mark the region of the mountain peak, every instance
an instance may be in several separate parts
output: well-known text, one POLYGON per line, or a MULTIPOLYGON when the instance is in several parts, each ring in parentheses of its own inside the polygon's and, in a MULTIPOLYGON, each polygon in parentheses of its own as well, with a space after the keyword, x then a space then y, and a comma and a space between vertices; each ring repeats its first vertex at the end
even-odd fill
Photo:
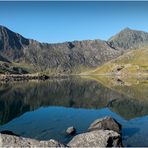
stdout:
POLYGON ((10 31, 7 27, 0 25, 0 30, 5 30, 10 31))
POLYGON ((125 28, 121 31, 128 31, 133 30, 128 27, 125 28))
POLYGON ((8 28, 1 25, 0 26, 0 51, 5 53, 5 57, 9 59, 10 60, 16 59, 17 58, 22 54, 22 50, 21 49, 25 46, 29 45, 29 40, 20 35, 19 34, 12 31, 8 29, 8 28))
POLYGON ((118 33, 118 34, 123 32, 127 33, 126 32, 138 31, 136 30, 134 30, 128 27, 125 28, 118 33))
MULTIPOLYGON (((4 28, 4 26, 0 25, 0 28, 4 28)), ((6 28, 6 27, 5 26, 5 28, 6 28)))
POLYGON ((143 31, 135 30, 129 29, 131 28, 126 27, 117 34, 112 37, 108 40, 108 43, 113 47, 119 49, 117 48, 127 49, 140 48, 138 47, 144 46, 148 44, 148 33, 143 31))

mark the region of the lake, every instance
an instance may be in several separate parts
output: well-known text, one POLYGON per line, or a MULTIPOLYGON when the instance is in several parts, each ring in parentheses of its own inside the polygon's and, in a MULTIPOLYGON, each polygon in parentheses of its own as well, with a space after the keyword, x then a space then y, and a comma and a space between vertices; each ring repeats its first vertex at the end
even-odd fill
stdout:
POLYGON ((122 130, 123 142, 124 146, 148 146, 148 84, 148 79, 131 79, 130 81, 118 79, 109 78, 89 77, 70 77, 63 79, 57 79, 45 81, 18 82, 8 83, 0 83, 0 131, 5 130, 10 130, 17 134, 25 137, 29 137, 42 140, 55 139, 61 142, 66 143, 73 137, 65 135, 65 130, 70 126, 74 126, 77 130, 77 134, 87 131, 88 127, 95 120, 107 116, 111 116, 117 120, 122 126, 122 130))

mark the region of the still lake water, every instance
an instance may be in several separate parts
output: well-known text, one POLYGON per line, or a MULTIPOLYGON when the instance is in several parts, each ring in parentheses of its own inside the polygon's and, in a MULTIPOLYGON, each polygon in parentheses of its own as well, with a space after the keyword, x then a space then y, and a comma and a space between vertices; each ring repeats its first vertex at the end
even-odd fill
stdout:
POLYGON ((5 130, 10 130, 17 134, 25 137, 29 137, 42 140, 47 140, 51 138, 55 139, 61 142, 66 143, 73 137, 69 136, 66 136, 65 131, 69 126, 74 126, 77 130, 77 134, 81 133, 86 131, 89 126, 95 119, 100 118, 106 116, 111 116, 117 120, 118 122, 122 124, 123 144, 126 146, 148 146, 148 84, 146 80, 139 80, 131 83, 117 84, 122 81, 117 80, 117 83, 105 85, 106 80, 101 83, 93 79, 75 78, 66 78, 68 79, 63 79, 48 81, 42 82, 44 81, 35 82, 37 81, 29 82, 19 82, 7 84, 0 84, 0 131, 5 130))

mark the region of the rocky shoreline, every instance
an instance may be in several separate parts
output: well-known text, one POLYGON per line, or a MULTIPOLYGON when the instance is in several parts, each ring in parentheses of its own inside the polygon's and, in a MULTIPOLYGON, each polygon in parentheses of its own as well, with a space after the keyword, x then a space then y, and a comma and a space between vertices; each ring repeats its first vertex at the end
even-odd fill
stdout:
MULTIPOLYGON (((21 137, 22 136, 17 135, 10 131, 2 131, 0 134, 0 147, 123 147, 121 133, 121 126, 116 120, 111 117, 106 117, 104 118, 98 119, 93 122, 85 133, 77 134, 79 135, 74 136, 70 142, 65 145, 57 141, 52 139, 45 141, 41 141, 33 139, 21 137)), ((71 127, 67 129, 72 129, 71 127)), ((71 134, 73 133, 69 133, 67 134, 71 134)))
POLYGON ((60 78, 61 79, 69 77, 68 75, 51 75, 39 74, 41 75, 35 74, 12 74, 8 75, 0 75, 0 81, 5 82, 21 81, 25 81, 36 80, 45 80, 52 79, 56 79, 60 78))

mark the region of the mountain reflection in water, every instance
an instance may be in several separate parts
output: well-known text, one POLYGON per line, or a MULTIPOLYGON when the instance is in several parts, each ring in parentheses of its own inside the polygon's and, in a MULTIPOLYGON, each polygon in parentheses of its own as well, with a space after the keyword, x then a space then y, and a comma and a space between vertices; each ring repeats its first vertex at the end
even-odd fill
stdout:
MULTIPOLYGON (((31 137, 39 139, 43 139, 54 138, 64 142, 68 140, 61 138, 63 135, 58 134, 60 128, 63 134, 66 126, 70 126, 74 124, 81 127, 77 127, 79 132, 86 130, 90 123, 97 118, 105 116, 110 115, 117 119, 124 127, 123 131, 125 144, 131 146, 132 142, 127 142, 133 134, 139 132, 139 126, 136 128, 137 122, 133 122, 134 120, 142 118, 145 122, 142 124, 146 124, 148 120, 147 117, 143 118, 144 116, 148 115, 148 100, 143 97, 148 95, 147 91, 144 89, 141 97, 134 92, 131 88, 136 86, 124 87, 126 86, 116 86, 112 87, 104 85, 95 80, 85 79, 74 77, 72 77, 67 79, 59 80, 44 81, 20 82, 5 84, 0 84, 0 130, 9 129, 19 133, 24 136, 31 137), (60 121, 58 120, 62 120, 60 126, 56 128, 53 124, 57 125, 60 121), (52 121, 47 124, 42 122, 49 121, 48 115, 52 121), (43 128, 49 127, 50 134, 43 128), (134 127, 129 124, 131 122, 134 126, 134 127), (40 119, 40 124, 38 123, 38 119, 40 119), (27 117, 27 120, 22 119, 27 117), (40 130, 37 133, 36 129, 40 130), (25 131, 29 130, 27 134, 25 131), (86 118, 82 116, 87 116, 86 118), (85 119, 82 121, 83 117, 85 119), (35 130, 35 125, 37 126, 35 130), (46 136, 49 134, 51 136, 46 136), (126 123, 128 120, 128 124, 126 123), (55 131, 52 133, 51 131, 55 131)), ((148 132, 143 135, 148 134, 148 132)))

